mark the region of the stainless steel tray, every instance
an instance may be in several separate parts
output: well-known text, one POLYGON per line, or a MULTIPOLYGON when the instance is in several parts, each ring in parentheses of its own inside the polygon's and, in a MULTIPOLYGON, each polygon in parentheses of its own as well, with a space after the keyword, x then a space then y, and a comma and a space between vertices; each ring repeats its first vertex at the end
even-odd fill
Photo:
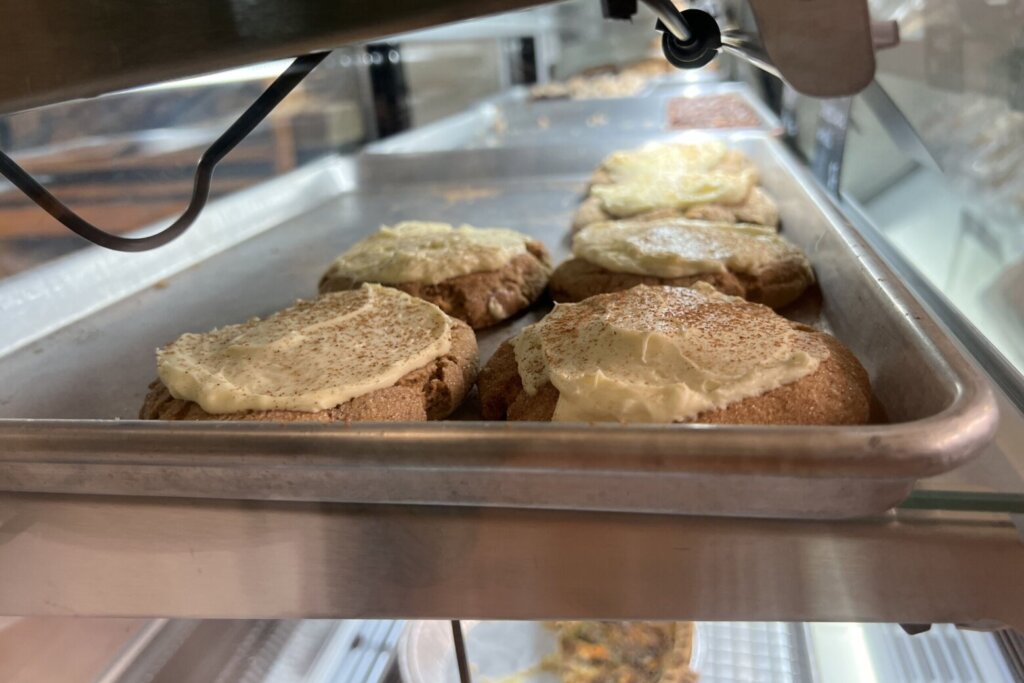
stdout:
MULTIPOLYGON (((518 146, 543 147, 585 144, 591 137, 612 138, 616 147, 635 144, 638 137, 664 135, 667 131, 668 104, 677 98, 698 98, 717 95, 735 94, 753 110, 760 120, 757 130, 774 135, 782 134, 782 125, 778 118, 743 83, 681 83, 675 80, 665 79, 652 82, 641 97, 582 100, 556 99, 532 101, 526 88, 516 88, 474 106, 459 114, 370 145, 365 149, 368 154, 401 154, 468 149, 514 147, 518 146)), ((725 134, 744 129, 690 129, 725 134)))
MULTIPOLYGON (((558 260, 568 253, 568 222, 588 173, 620 141, 596 136, 583 145, 553 148, 519 147, 330 160, 212 205, 195 232, 156 254, 122 255, 89 250, 0 286, 5 327, 0 337, 0 428, 0 490, 250 499, 468 505, 783 517, 834 518, 877 514, 903 500, 917 479, 949 470, 969 459, 992 437, 998 416, 988 384, 813 185, 797 162, 769 135, 747 134, 729 138, 762 168, 765 186, 779 201, 786 235, 810 253, 824 294, 820 309, 808 305, 799 314, 838 335, 863 360, 892 424, 860 427, 632 426, 455 421, 421 424, 296 425, 144 422, 132 421, 154 372, 153 349, 181 334, 268 313, 314 292, 317 279, 334 254, 384 223, 413 218, 512 226, 544 240, 558 260)), ((541 315, 539 310, 479 337, 484 360, 514 330, 541 315)), ((471 405, 458 417, 473 417, 471 405)))

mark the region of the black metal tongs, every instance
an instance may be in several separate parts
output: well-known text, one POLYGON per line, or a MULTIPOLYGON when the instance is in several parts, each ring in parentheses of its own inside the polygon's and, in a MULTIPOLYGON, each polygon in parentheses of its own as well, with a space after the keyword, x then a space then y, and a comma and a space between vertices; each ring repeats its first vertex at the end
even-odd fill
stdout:
POLYGON ((0 173, 36 204, 72 231, 99 246, 122 252, 141 252, 164 245, 182 235, 195 221, 207 203, 213 173, 217 164, 256 128, 266 117, 329 53, 319 52, 297 57, 257 99, 201 156, 195 171, 191 198, 185 211, 170 225, 156 233, 145 237, 125 237, 111 234, 85 220, 52 194, 8 155, 0 151, 0 173))

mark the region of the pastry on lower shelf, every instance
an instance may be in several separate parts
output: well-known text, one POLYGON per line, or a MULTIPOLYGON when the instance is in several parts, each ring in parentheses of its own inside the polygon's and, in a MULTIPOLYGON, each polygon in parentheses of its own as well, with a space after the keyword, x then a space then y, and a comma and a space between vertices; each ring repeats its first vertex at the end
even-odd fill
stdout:
POLYGON ((475 335, 467 325, 446 315, 436 306, 395 289, 366 284, 352 291, 325 294, 314 300, 301 302, 265 318, 223 327, 204 334, 186 334, 157 351, 158 380, 152 383, 139 416, 143 419, 184 420, 243 420, 289 422, 413 421, 445 418, 462 402, 474 382, 479 362, 475 335))
POLYGON ((640 285, 624 291, 595 296, 575 304, 564 304, 499 347, 482 371, 478 383, 484 419, 591 422, 781 424, 797 425, 866 424, 871 416, 871 394, 867 373, 851 352, 832 336, 781 317, 767 307, 720 293, 700 281, 691 288, 640 285))
POLYGON ((755 166, 740 152, 729 149, 719 141, 698 143, 651 143, 635 150, 617 152, 606 158, 592 177, 587 196, 579 206, 573 218, 573 229, 578 230, 594 222, 626 218, 651 219, 678 217, 735 223, 750 223, 772 227, 778 227, 779 217, 777 205, 758 185, 759 174, 755 166))
POLYGON ((647 85, 651 77, 643 74, 635 73, 606 73, 592 76, 575 76, 565 81, 535 85, 530 88, 530 95, 533 100, 566 99, 584 100, 593 99, 621 98, 634 96, 647 85))
POLYGON ((499 323, 532 305, 544 291, 551 271, 550 259, 546 247, 520 232, 499 228, 454 227, 444 223, 407 221, 391 227, 383 227, 375 234, 358 242, 337 258, 320 280, 320 292, 341 291, 356 287, 365 282, 386 284, 435 304, 448 314, 464 321, 476 329, 499 323))
POLYGON ((559 645, 557 669, 563 683, 695 683, 699 677, 690 667, 695 626, 692 622, 627 622, 572 621, 556 623, 559 645))
POLYGON ((638 284, 684 286, 703 280, 720 291, 778 309, 796 300, 814 281, 813 271, 803 252, 770 229, 756 225, 716 223, 683 219, 666 219, 657 221, 617 221, 592 224, 573 235, 573 258, 558 266, 550 277, 549 290, 553 299, 559 302, 577 302, 594 295, 628 289, 638 284))

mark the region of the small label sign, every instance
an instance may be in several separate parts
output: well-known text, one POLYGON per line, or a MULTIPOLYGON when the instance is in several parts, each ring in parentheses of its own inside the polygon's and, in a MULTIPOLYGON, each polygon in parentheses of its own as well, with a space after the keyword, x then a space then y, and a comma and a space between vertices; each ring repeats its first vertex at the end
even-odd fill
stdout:
POLYGON ((852 98, 844 97, 824 100, 819 112, 815 137, 815 145, 811 167, 813 173, 833 195, 838 196, 844 151, 852 104, 852 98))

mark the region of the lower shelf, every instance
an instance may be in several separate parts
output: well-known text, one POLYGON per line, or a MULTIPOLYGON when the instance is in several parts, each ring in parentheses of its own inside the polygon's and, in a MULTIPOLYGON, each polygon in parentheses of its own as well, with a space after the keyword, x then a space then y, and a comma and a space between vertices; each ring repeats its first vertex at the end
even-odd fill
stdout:
POLYGON ((18 494, 0 496, 2 520, 0 615, 51 615, 240 618, 559 618, 825 621, 874 621, 899 623, 1024 624, 1024 545, 1008 515, 901 510, 876 519, 823 522, 478 508, 209 501, 18 494))

